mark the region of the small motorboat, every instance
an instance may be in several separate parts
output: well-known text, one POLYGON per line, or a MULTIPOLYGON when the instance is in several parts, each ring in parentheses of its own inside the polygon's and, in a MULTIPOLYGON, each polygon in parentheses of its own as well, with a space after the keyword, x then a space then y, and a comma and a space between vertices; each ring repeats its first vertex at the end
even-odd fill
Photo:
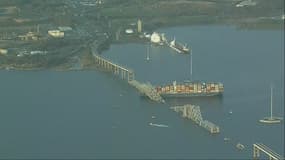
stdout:
POLYGON ((161 124, 149 123, 150 126, 161 127, 169 127, 167 125, 161 124))
POLYGON ((239 143, 237 143, 236 148, 240 150, 246 149, 245 148, 245 146, 243 144, 239 143))

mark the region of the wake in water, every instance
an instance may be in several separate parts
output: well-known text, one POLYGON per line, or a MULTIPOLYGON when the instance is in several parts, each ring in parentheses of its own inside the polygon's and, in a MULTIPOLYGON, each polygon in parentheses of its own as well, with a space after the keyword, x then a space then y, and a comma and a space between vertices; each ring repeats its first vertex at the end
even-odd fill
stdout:
POLYGON ((161 124, 149 123, 150 126, 161 127, 170 127, 167 125, 161 124))

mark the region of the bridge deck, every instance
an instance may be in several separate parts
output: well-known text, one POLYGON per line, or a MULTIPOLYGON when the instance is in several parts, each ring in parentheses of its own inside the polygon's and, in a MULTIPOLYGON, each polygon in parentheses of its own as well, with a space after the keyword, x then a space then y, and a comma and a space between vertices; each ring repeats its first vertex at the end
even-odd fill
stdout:
POLYGON ((182 106, 175 106, 170 108, 175 110, 174 111, 178 112, 182 112, 182 117, 190 119, 197 124, 202 127, 209 131, 209 132, 213 134, 214 133, 219 133, 220 131, 220 130, 219 126, 218 126, 213 123, 206 120, 203 120, 202 114, 201 113, 200 108, 199 106, 191 105, 186 105, 182 106))
POLYGON ((99 60, 101 60, 117 68, 127 72, 134 72, 132 70, 122 66, 122 65, 117 64, 109 60, 98 55, 94 55, 95 58, 99 60))
POLYGON ((157 102, 161 102, 164 103, 165 101, 150 83, 147 84, 141 83, 135 80, 134 76, 134 72, 132 70, 115 63, 100 56, 93 51, 92 52, 92 53, 95 59, 95 62, 102 68, 112 72, 115 75, 121 75, 122 79, 127 79, 129 84, 137 89, 138 89, 138 91, 152 100, 157 102))
POLYGON ((277 153, 265 145, 261 143, 257 143, 253 145, 255 146, 253 147, 255 147, 259 150, 265 153, 266 154, 271 158, 277 160, 281 160, 285 158, 281 158, 283 157, 277 153))
POLYGON ((151 84, 147 84, 141 83, 135 80, 131 80, 133 81, 129 81, 129 84, 138 89, 140 93, 144 94, 145 95, 151 99, 152 100, 157 102, 161 102, 163 103, 165 102, 163 98, 159 95, 151 84))

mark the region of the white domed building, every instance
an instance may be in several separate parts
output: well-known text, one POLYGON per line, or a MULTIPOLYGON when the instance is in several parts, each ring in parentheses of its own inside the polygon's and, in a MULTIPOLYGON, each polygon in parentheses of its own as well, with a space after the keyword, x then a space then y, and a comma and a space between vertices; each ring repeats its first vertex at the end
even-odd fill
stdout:
POLYGON ((156 43, 160 43, 161 41, 161 37, 158 33, 154 32, 151 36, 151 42, 156 43))

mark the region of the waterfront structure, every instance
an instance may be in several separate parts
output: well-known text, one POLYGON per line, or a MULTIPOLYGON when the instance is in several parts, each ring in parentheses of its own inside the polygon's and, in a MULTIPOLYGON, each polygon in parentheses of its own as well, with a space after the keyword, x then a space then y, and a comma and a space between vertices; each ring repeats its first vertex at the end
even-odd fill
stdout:
POLYGON ((150 38, 152 43, 160 44, 162 41, 160 34, 156 32, 153 32, 153 33, 150 38))
POLYGON ((9 52, 7 51, 9 50, 5 49, 0 48, 0 55, 5 55, 9 52))
POLYGON ((134 33, 133 29, 126 29, 125 32, 127 34, 133 34, 134 33))
POLYGON ((50 36, 57 38, 63 38, 64 36, 64 32, 63 32, 59 30, 49 30, 48 33, 50 36))
POLYGON ((30 32, 27 33, 23 35, 19 35, 18 37, 19 39, 24 41, 33 40, 35 41, 40 39, 40 37, 38 33, 30 32))

